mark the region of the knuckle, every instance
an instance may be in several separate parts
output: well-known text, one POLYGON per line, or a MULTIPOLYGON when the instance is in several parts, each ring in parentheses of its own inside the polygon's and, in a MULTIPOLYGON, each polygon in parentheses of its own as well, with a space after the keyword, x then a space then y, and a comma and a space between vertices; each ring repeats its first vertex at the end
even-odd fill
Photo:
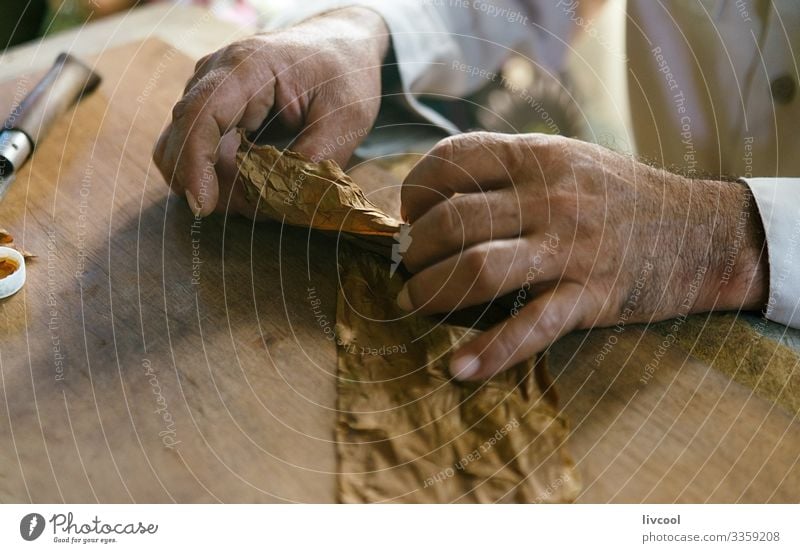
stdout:
POLYGON ((196 84, 191 92, 195 97, 204 101, 208 99, 212 93, 216 91, 221 85, 235 85, 236 81, 231 72, 224 69, 214 68, 205 74, 196 84))
POLYGON ((470 152, 475 148, 486 147, 490 147, 503 135, 486 131, 475 131, 446 137, 438 142, 428 154, 449 161, 453 161, 458 157, 459 153, 470 152))
POLYGON ((496 166, 494 171, 498 174, 505 174, 513 183, 520 169, 525 166, 530 153, 518 135, 512 135, 489 132, 470 133, 469 139, 474 147, 467 151, 474 150, 484 156, 488 163, 496 166))
POLYGON ((194 95, 190 92, 185 95, 173 106, 172 113, 172 119, 177 122, 185 118, 188 113, 193 109, 194 102, 194 95))
POLYGON ((255 52, 252 42, 249 40, 244 40, 230 45, 225 48, 222 54, 222 58, 225 64, 237 67, 248 63, 252 58, 255 52))
POLYGON ((479 217, 485 218, 485 223, 491 230, 491 238, 495 237, 495 229, 502 228, 516 229, 514 230, 521 234, 529 223, 530 215, 536 207, 537 198, 532 198, 528 195, 521 196, 516 194, 516 197, 507 199, 501 209, 495 210, 488 206, 482 206, 483 208, 474 219, 479 221, 479 217))
POLYGON ((410 186, 404 186, 401 193, 404 197, 403 200, 424 192, 429 192, 437 190, 434 179, 438 179, 438 175, 441 169, 446 168, 450 165, 450 159, 451 155, 453 138, 449 137, 440 141, 424 154, 413 166, 404 179, 404 184, 410 186))
POLYGON ((538 150, 548 151, 558 146, 564 139, 564 137, 557 135, 553 135, 542 133, 532 133, 525 135, 525 141, 529 146, 538 150))
POLYGON ((448 160, 452 159, 453 152, 456 146, 457 140, 460 138, 457 136, 450 136, 439 141, 428 153, 426 157, 433 158, 440 160, 448 160))
POLYGON ((195 72, 197 72, 201 70, 209 61, 215 54, 208 54, 198 59, 194 67, 195 72))
POLYGON ((504 335, 497 338, 492 345, 490 354, 496 365, 501 367, 512 364, 514 356, 514 349, 509 338, 504 335))
POLYGON ((477 151, 488 150, 496 152, 506 144, 514 144, 517 140, 516 135, 511 135, 487 131, 475 131, 458 135, 459 141, 458 146, 465 151, 477 151))
POLYGON ((474 131, 476 132, 467 133, 469 139, 478 145, 489 146, 493 146, 499 143, 512 142, 517 142, 517 135, 487 131, 474 131))
POLYGON ((515 356, 519 354, 520 345, 513 334, 507 329, 504 331, 500 331, 489 343, 482 357, 490 362, 488 363, 503 370, 504 367, 512 366, 515 356))
POLYGON ((534 322, 534 327, 537 334, 544 337, 549 341, 550 341, 560 334, 563 321, 557 315, 555 309, 547 309, 540 313, 538 317, 534 322))
POLYGON ((213 93, 218 90, 225 80, 224 72, 215 69, 210 71, 196 81, 178 102, 174 106, 172 110, 172 119, 177 122, 192 116, 196 116, 202 111, 206 109, 213 93))
POLYGON ((491 265, 488 261, 489 249, 485 246, 477 246, 467 250, 464 254, 463 263, 466 271, 473 276, 473 287, 476 292, 480 294, 493 293, 497 285, 494 278, 494 271, 491 265))
POLYGON ((324 111, 323 117, 341 116, 344 110, 349 111, 355 107, 347 106, 346 89, 335 86, 318 86, 313 89, 314 97, 324 111))
POLYGON ((434 235, 449 242, 457 243, 461 241, 460 237, 463 235, 464 224, 459 210, 452 199, 441 203, 434 207, 434 235))
POLYGON ((476 278, 480 278, 480 273, 484 272, 484 270, 486 263, 486 257, 485 248, 481 246, 476 246, 464 252, 462 260, 463 267, 470 275, 474 275, 476 278))
POLYGON ((550 167, 564 159, 564 153, 568 148, 567 139, 561 136, 538 133, 527 135, 526 142, 535 158, 543 165, 550 167))
POLYGON ((309 59, 309 63, 331 70, 336 74, 342 73, 344 69, 350 66, 352 62, 352 58, 348 57, 346 46, 341 43, 337 49, 335 40, 331 47, 314 51, 314 55, 309 59))

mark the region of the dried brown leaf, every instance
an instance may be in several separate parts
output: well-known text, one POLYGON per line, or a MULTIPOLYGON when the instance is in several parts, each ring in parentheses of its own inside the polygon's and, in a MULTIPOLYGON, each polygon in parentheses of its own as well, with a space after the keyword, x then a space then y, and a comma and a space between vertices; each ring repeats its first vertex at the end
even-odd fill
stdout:
POLYGON ((402 312, 394 301, 403 281, 396 276, 390 279, 386 260, 350 248, 342 248, 336 334, 339 346, 337 450, 339 458, 338 484, 340 500, 347 503, 374 502, 567 502, 575 500, 581 487, 579 474, 565 444, 569 432, 568 423, 558 406, 544 358, 516 366, 484 383, 458 383, 451 378, 447 368, 450 356, 458 344, 474 336, 477 331, 402 312))
POLYGON ((26 260, 32 259, 38 256, 21 248, 16 245, 13 236, 4 228, 0 227, 0 245, 4 247, 9 247, 14 249, 21 253, 26 260))
POLYGON ((316 163, 298 153, 287 150, 280 151, 270 145, 254 145, 244 140, 237 154, 237 162, 248 200, 258 205, 258 211, 275 220, 298 226, 330 231, 343 232, 369 236, 391 236, 398 232, 401 222, 389 216, 367 199, 361 188, 332 159, 316 163))

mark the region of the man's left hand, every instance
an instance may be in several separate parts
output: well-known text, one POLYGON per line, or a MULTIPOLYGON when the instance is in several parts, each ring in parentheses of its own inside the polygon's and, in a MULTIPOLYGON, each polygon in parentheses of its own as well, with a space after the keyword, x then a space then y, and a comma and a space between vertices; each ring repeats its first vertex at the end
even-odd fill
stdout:
POLYGON ((516 291, 508 319, 474 339, 452 355, 451 372, 458 379, 484 379, 546 349, 555 340, 574 329, 662 320, 694 312, 761 308, 767 303, 768 281, 762 224, 748 187, 741 183, 689 178, 658 169, 593 144, 557 136, 471 133, 445 139, 426 155, 409 174, 402 188, 402 213, 412 224, 412 241, 403 262, 414 274, 398 297, 399 306, 418 313, 442 313, 486 302, 516 291))

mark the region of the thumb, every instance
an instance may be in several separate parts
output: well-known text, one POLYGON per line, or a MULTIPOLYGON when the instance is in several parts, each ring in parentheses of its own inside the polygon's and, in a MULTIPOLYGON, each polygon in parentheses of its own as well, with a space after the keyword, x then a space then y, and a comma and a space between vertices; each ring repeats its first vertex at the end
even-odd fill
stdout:
POLYGON ((582 287, 572 283, 559 285, 544 293, 523 307, 518 316, 514 316, 478 336, 454 353, 451 363, 451 373, 457 380, 472 380, 488 378, 544 350, 558 338, 578 327, 584 313, 583 305, 580 300, 582 287))
POLYGON ((317 162, 329 159, 336 161, 340 167, 345 168, 355 150, 366 137, 370 130, 377 114, 364 116, 363 110, 350 108, 346 106, 332 110, 328 109, 317 109, 312 105, 308 115, 308 123, 291 148, 317 162))

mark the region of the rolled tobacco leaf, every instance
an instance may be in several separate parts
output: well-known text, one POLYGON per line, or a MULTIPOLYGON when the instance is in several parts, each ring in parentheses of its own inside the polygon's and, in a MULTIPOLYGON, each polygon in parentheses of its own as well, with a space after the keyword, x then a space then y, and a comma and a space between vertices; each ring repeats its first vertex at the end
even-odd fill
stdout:
POLYGON ((332 159, 317 163, 300 154, 287 150, 280 151, 271 145, 255 145, 244 140, 237 154, 237 162, 248 200, 257 205, 258 211, 273 219, 292 225, 330 231, 350 233, 365 236, 391 236, 398 232, 401 222, 386 214, 366 198, 361 188, 332 159))

